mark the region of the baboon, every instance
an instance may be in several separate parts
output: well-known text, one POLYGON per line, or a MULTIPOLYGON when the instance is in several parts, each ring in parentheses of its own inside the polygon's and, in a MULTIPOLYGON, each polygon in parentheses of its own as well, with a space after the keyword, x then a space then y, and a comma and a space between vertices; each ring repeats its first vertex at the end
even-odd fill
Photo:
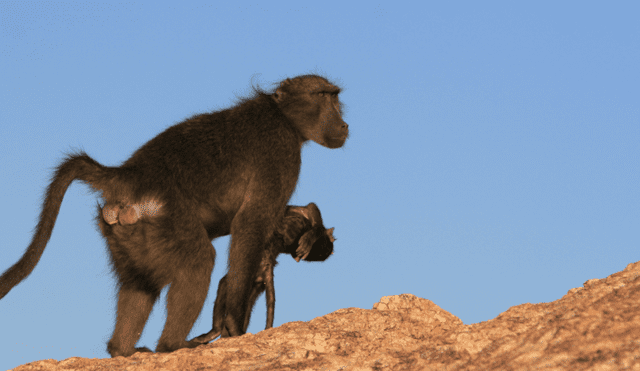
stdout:
MULTIPOLYGON (((279 238, 264 251, 260 267, 256 275, 248 301, 248 305, 245 315, 243 330, 246 333, 250 320, 250 315, 257 299, 266 289, 267 318, 265 329, 273 328, 275 304, 275 294, 273 270, 277 264, 276 257, 282 253, 289 253, 298 262, 302 259, 308 261, 325 261, 333 252, 333 244, 335 240, 333 233, 334 228, 325 229, 320 212, 315 203, 309 203, 306 207, 294 206, 287 206, 283 223, 278 232, 279 238)), ((224 299, 226 295, 227 276, 223 276, 219 283, 213 313, 213 323, 212 330, 193 339, 198 342, 206 343, 221 335, 226 338, 229 334, 223 326, 225 315, 225 306, 224 299)))
POLYGON ((227 109, 194 116, 167 129, 145 144, 119 167, 103 166, 83 152, 69 155, 57 168, 46 191, 36 231, 24 256, 0 276, 0 299, 30 274, 39 260, 50 237, 66 190, 75 179, 85 182, 101 195, 105 205, 130 205, 153 200, 162 206, 156 216, 143 218, 133 224, 119 223, 109 224, 100 214, 96 219, 110 250, 110 258, 119 286, 115 329, 106 347, 111 356, 128 356, 138 351, 149 351, 146 347, 135 348, 150 312, 163 287, 170 284, 167 296, 167 320, 155 351, 164 352, 200 345, 186 339, 205 302, 215 259, 215 252, 211 240, 231 233, 224 325, 230 336, 242 335, 249 296, 266 246, 274 242, 289 199, 296 186, 301 164, 301 146, 309 140, 331 149, 343 147, 349 134, 348 125, 342 120, 342 106, 338 98, 340 89, 323 77, 310 75, 283 80, 271 94, 255 87, 253 95, 227 109))

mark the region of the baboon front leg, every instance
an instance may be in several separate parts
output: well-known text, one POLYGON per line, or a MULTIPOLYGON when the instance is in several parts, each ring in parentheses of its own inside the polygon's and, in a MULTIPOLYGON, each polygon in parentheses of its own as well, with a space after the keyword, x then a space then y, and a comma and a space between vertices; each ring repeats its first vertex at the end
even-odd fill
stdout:
POLYGON ((247 306, 245 313, 245 318, 244 323, 243 330, 246 334, 247 329, 249 325, 251 314, 257 300, 264 290, 264 282, 255 282, 252 289, 251 293, 248 299, 247 306))
POLYGON ((127 357, 137 352, 151 352, 147 347, 135 348, 135 345, 139 339, 146 322, 159 293, 142 290, 124 286, 120 288, 117 307, 117 316, 115 329, 111 339, 108 343, 107 349, 112 357, 123 356, 127 357))
MULTIPOLYGON (((245 312, 243 327, 243 331, 246 333, 250 320, 253 308, 257 299, 261 294, 264 290, 264 283, 262 281, 254 283, 249 296, 247 300, 247 306, 245 312)), ((214 326, 215 328, 216 322, 221 330, 220 332, 221 338, 231 337, 226 327, 223 327, 224 317, 223 315, 218 318, 216 318, 214 313, 214 326)))
MULTIPOLYGON (((221 311, 216 316, 218 300, 216 300, 216 305, 214 308, 214 329, 208 334, 209 341, 212 340, 219 335, 223 338, 231 337, 226 327, 224 327, 224 321, 226 313, 221 311), (215 334, 215 336, 211 336, 215 334)), ((248 305, 245 314, 243 328, 244 332, 246 333, 250 320, 251 313, 257 299, 264 290, 264 286, 262 282, 255 282, 247 301, 248 305)), ((218 297, 220 297, 220 288, 219 286, 218 297)), ((224 310, 225 306, 221 305, 221 306, 224 310)))

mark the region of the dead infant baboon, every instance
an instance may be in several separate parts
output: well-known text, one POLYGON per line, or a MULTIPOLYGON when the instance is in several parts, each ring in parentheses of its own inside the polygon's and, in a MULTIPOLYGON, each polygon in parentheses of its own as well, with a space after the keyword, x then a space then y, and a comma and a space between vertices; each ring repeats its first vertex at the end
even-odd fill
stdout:
POLYGON ((277 230, 284 217, 285 208, 297 184, 301 162, 301 148, 308 139, 328 148, 341 148, 349 135, 348 125, 343 121, 338 88, 322 76, 306 75, 282 81, 274 91, 269 93, 256 88, 254 94, 228 109, 194 116, 165 130, 140 148, 119 167, 103 166, 84 153, 71 154, 58 166, 46 191, 42 209, 33 239, 21 259, 0 276, 0 299, 33 271, 51 235, 66 190, 74 180, 81 180, 100 193, 106 205, 131 205, 158 199, 162 205, 156 216, 127 225, 132 219, 120 218, 118 223, 109 224, 102 215, 96 219, 109 248, 110 258, 119 288, 115 328, 106 348, 112 357, 130 355, 148 348, 135 348, 151 310, 163 287, 170 285, 167 296, 167 320, 155 351, 164 352, 196 346, 201 343, 185 340, 206 299, 215 259, 215 252, 211 240, 231 233, 225 303, 224 326, 231 336, 243 335, 245 317, 256 273, 260 268, 264 249, 278 239, 277 230))
MULTIPOLYGON (((273 328, 275 302, 275 294, 273 270, 277 264, 276 257, 282 253, 288 253, 298 262, 302 259, 308 261, 325 261, 333 252, 333 244, 335 240, 333 233, 334 228, 326 229, 323 224, 321 214, 315 203, 309 203, 306 207, 294 206, 287 206, 282 227, 278 230, 279 238, 265 250, 259 270, 257 271, 245 316, 243 331, 246 332, 249 324, 252 310, 258 297, 266 290, 267 319, 265 329, 273 328)), ((191 340, 206 343, 220 336, 225 337, 229 335, 223 325, 226 312, 224 300, 226 296, 227 276, 223 276, 219 283, 213 313, 213 323, 212 330, 191 340)))

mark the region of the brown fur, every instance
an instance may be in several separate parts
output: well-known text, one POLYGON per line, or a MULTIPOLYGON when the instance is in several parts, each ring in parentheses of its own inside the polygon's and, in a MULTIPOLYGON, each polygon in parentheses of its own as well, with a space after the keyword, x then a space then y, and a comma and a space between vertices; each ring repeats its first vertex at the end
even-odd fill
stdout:
MULTIPOLYGON (((246 332, 248 327, 252 310, 258 297, 266 290, 267 319, 265 330, 273 327, 275 305, 274 268, 277 264, 276 257, 282 253, 289 253, 298 263, 302 259, 308 261, 325 261, 333 252, 333 244, 335 240, 333 233, 334 228, 325 229, 320 212, 315 203, 311 203, 304 207, 296 206, 288 206, 285 215, 282 228, 278 231, 279 238, 264 251, 260 267, 257 271, 244 321, 243 331, 246 332)), ((223 276, 219 283, 213 313, 213 323, 212 330, 193 339, 198 342, 206 343, 221 335, 226 338, 229 334, 223 324, 226 314, 225 300, 227 288, 227 276, 223 276)))
POLYGON ((337 87, 321 76, 307 75, 283 81, 271 94, 257 89, 254 94, 228 109, 194 116, 165 130, 140 148, 119 167, 103 166, 84 153, 72 154, 59 165, 47 189, 35 234, 23 257, 0 276, 0 299, 30 274, 39 260, 50 237, 66 190, 74 180, 81 180, 100 192, 106 205, 129 205, 157 199, 162 205, 156 217, 143 217, 132 224, 130 216, 110 225, 104 218, 103 209, 99 207, 97 221, 109 248, 111 262, 119 284, 116 325, 107 349, 112 356, 126 356, 149 349, 135 347, 151 310, 163 287, 170 284, 167 296, 167 320, 155 351, 165 352, 199 345, 185 340, 205 301, 216 254, 211 240, 231 233, 231 238, 224 324, 231 336, 244 334, 245 316, 256 274, 260 267, 265 247, 274 242, 288 201, 297 183, 301 162, 301 146, 310 139, 328 148, 341 148, 348 137, 348 126, 342 119, 337 87))

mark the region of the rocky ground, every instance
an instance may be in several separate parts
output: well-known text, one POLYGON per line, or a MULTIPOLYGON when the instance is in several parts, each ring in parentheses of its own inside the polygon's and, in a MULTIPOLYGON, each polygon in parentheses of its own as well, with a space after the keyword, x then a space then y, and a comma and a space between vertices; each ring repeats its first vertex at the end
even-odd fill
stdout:
POLYGON ((321 370, 603 370, 640 370, 640 262, 630 264, 622 271, 603 279, 591 279, 581 287, 572 289, 562 298, 550 303, 524 304, 513 307, 492 320, 465 326, 459 318, 443 310, 431 301, 408 294, 384 297, 369 310, 354 308, 341 309, 308 322, 293 322, 268 330, 235 338, 218 340, 194 349, 177 351, 169 354, 139 353, 128 358, 98 359, 70 358, 62 361, 44 360, 17 367, 16 371, 39 370, 321 370))

